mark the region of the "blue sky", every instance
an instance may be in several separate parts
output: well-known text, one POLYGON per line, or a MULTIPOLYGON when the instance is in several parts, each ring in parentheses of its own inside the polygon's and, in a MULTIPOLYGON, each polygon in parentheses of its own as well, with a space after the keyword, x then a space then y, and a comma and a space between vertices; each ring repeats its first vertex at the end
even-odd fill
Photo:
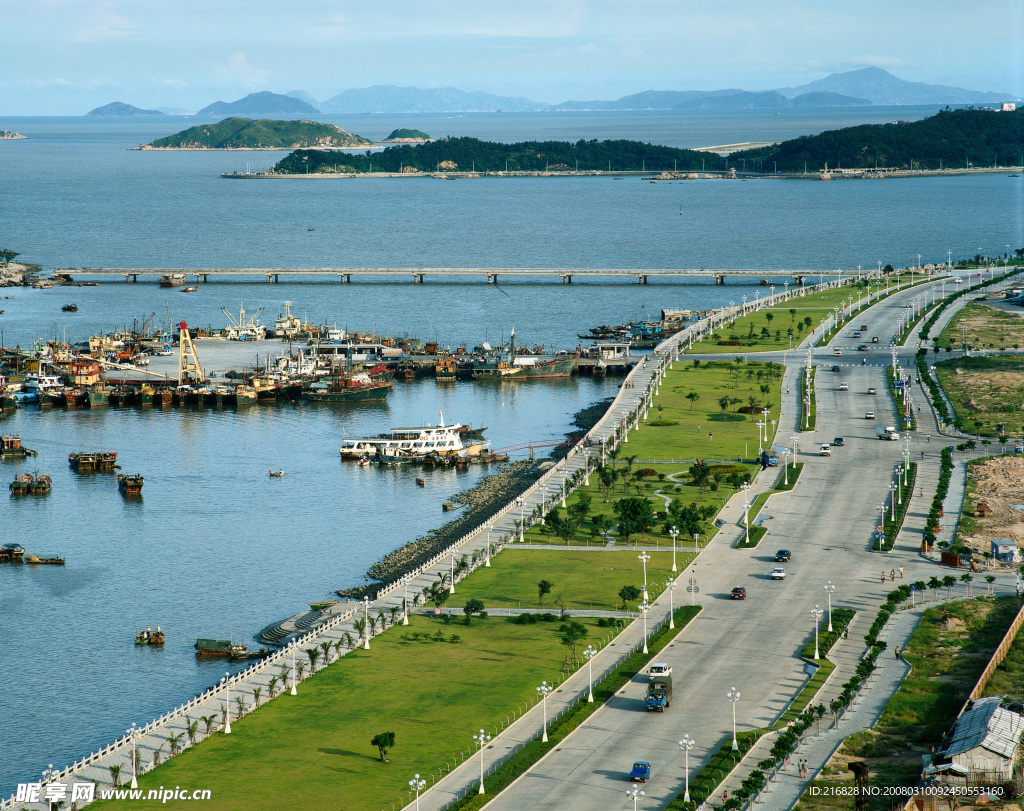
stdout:
POLYGON ((305 90, 321 101, 349 88, 386 84, 461 88, 530 98, 542 102, 612 98, 649 89, 762 89, 798 85, 836 72, 874 65, 905 79, 1024 96, 1024 4, 1017 0, 721 0, 409 0, 346 4, 316 0, 29 0, 0 0, 4 45, 0 75, 0 115, 79 115, 115 99, 146 108, 167 107, 195 110, 216 100, 232 101, 256 90, 305 90))

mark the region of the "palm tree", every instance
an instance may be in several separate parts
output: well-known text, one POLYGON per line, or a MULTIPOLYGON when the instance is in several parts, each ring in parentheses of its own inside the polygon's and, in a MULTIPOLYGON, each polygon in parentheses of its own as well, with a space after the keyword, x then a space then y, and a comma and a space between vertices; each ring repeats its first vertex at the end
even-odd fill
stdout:
POLYGON ((245 712, 245 701, 242 695, 235 696, 235 700, 237 708, 237 717, 240 718, 245 712))
POLYGON ((218 718, 218 713, 213 713, 213 714, 201 716, 200 720, 204 722, 205 728, 205 732, 208 736, 211 733, 212 729, 218 718))
POLYGON ((181 733, 173 734, 167 737, 166 740, 170 748, 170 755, 173 757, 178 753, 181 739, 183 737, 181 733))
POLYGON ((186 732, 190 745, 194 745, 196 741, 196 736, 198 728, 198 721, 193 721, 187 714, 185 718, 186 722, 186 732))
POLYGON ((123 767, 119 764, 115 764, 108 767, 111 775, 113 787, 117 789, 120 785, 120 774, 123 767))
POLYGON ((394 625, 397 621, 397 617, 402 609, 398 606, 392 606, 390 609, 391 620, 391 624, 394 625))
POLYGON ((296 664, 297 676, 298 681, 302 680, 305 668, 305 663, 300 661, 296 664))
POLYGON ((280 680, 283 682, 287 681, 290 672, 290 668, 286 665, 282 664, 280 671, 280 680))
POLYGON ((349 649, 353 649, 355 646, 355 640, 351 632, 346 631, 343 637, 346 645, 349 649))
POLYGON ((691 412, 695 404, 700 398, 700 394, 695 391, 691 391, 684 397, 691 402, 691 412))
POLYGON ((359 618, 354 621, 353 624, 361 639, 365 638, 365 633, 367 626, 367 621, 363 618, 359 618))
POLYGON ((342 652, 342 648, 345 643, 344 636, 338 639, 335 643, 335 650, 336 656, 341 656, 342 652))
POLYGON ((386 627, 386 618, 385 613, 383 608, 379 608, 377 618, 380 625, 382 632, 386 627))
POLYGON ((254 707, 258 707, 260 702, 262 691, 262 687, 257 686, 253 689, 254 707))
POLYGON ((377 618, 372 616, 368 618, 369 624, 369 632, 371 637, 376 635, 377 622, 377 618))
POLYGON ((316 663, 320 656, 321 652, 319 648, 313 648, 305 650, 305 652, 309 658, 311 674, 316 672, 316 663))
POLYGON ((332 641, 325 641, 319 644, 323 655, 324 667, 330 663, 330 653, 332 646, 332 641))
POLYGON ((269 695, 272 700, 275 697, 277 684, 280 677, 276 676, 272 676, 269 681, 268 688, 269 695))
POLYGON ((153 755, 152 764, 154 768, 160 765, 160 763, 162 756, 162 744, 154 751, 153 755))

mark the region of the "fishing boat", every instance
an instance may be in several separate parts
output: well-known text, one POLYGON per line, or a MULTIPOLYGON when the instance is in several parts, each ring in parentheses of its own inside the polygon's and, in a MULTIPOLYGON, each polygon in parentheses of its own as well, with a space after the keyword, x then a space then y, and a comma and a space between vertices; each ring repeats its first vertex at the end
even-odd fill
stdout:
POLYGON ((258 394, 256 389, 252 386, 244 384, 239 384, 234 389, 229 399, 237 406, 242 407, 256 403, 258 399, 258 394))
POLYGON ((434 368, 436 379, 443 382, 454 381, 457 375, 457 361, 449 356, 440 356, 437 361, 434 368))
POLYGON ((181 292, 187 293, 196 292, 199 288, 196 286, 186 286, 181 288, 181 292))
POLYGON ((158 624, 156 631, 150 631, 148 625, 145 631, 136 632, 134 641, 136 645, 146 645, 159 647, 165 645, 165 635, 161 630, 158 624))
POLYGON ((390 432, 370 437, 344 438, 340 450, 341 458, 358 459, 362 458, 387 457, 399 458, 406 456, 413 458, 421 458, 430 453, 450 453, 459 454, 466 450, 460 434, 461 425, 457 423, 449 425, 444 425, 442 412, 439 426, 403 427, 392 428, 390 432))
POLYGON ((42 557, 30 554, 26 554, 24 558, 25 563, 33 565, 65 565, 65 559, 57 556, 44 556, 42 557))
POLYGON ((36 455, 36 451, 23 447, 20 435, 4 435, 0 437, 0 458, 22 458, 36 455))
POLYGON ((159 286, 164 288, 179 287, 187 282, 187 276, 182 273, 174 273, 161 276, 158 280, 159 286))
POLYGON ((549 360, 545 358, 519 356, 516 350, 514 328, 512 329, 509 349, 491 349, 485 346, 485 358, 482 362, 474 364, 472 374, 473 380, 518 380, 564 378, 569 377, 575 371, 579 355, 574 353, 556 357, 549 360))
POLYGON ((257 651, 248 651, 247 646, 243 644, 236 644, 231 641, 205 638, 199 638, 194 645, 197 657, 222 657, 234 660, 239 660, 259 658, 267 656, 271 651, 266 648, 262 648, 257 651))
POLYGON ((36 475, 25 473, 17 476, 14 481, 10 484, 10 489, 12 496, 32 495, 46 495, 50 492, 52 485, 52 478, 46 474, 36 475))
POLYGON ((328 600, 309 603, 310 609, 322 611, 335 605, 340 601, 333 599, 332 600, 328 600))
POLYGON ((140 474, 118 474, 118 486, 122 493, 127 494, 140 494, 144 483, 144 477, 140 474))
POLYGON ((24 548, 16 543, 8 543, 0 547, 0 561, 21 561, 25 553, 24 548))
POLYGON ((62 311, 67 312, 77 312, 78 308, 76 304, 68 304, 63 306, 62 307, 62 311))
POLYGON ((115 470, 117 461, 117 452, 83 452, 69 454, 69 465, 77 472, 100 470, 115 470))
POLYGON ((283 469, 277 471, 271 470, 268 471, 268 477, 283 477, 284 473, 283 469))
POLYGON ((338 402, 384 400, 393 388, 392 377, 393 373, 383 367, 375 367, 374 369, 342 375, 326 377, 303 388, 303 397, 316 402, 338 402))

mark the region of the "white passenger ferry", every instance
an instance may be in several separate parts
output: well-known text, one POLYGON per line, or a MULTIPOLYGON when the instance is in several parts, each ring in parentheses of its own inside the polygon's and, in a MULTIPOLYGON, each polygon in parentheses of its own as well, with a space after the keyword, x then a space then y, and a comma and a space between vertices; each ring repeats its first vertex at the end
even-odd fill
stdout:
POLYGON ((419 458, 434 453, 441 455, 463 455, 473 448, 477 448, 477 442, 468 446, 463 443, 460 435, 461 425, 457 423, 449 425, 443 424, 443 412, 439 426, 407 427, 392 428, 390 432, 371 437, 349 438, 344 439, 340 448, 341 457, 349 459, 384 457, 395 458, 419 458))

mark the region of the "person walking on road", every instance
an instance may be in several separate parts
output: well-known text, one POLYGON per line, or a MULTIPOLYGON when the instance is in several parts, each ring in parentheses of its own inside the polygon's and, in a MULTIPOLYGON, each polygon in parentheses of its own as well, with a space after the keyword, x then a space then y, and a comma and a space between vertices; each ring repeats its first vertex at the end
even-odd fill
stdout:
POLYGON ((900 566, 898 572, 899 570, 900 578, 903 579, 904 577, 904 571, 903 566, 900 566))
POLYGON ((898 645, 896 645, 894 649, 894 656, 896 660, 900 660, 900 649, 898 645))

